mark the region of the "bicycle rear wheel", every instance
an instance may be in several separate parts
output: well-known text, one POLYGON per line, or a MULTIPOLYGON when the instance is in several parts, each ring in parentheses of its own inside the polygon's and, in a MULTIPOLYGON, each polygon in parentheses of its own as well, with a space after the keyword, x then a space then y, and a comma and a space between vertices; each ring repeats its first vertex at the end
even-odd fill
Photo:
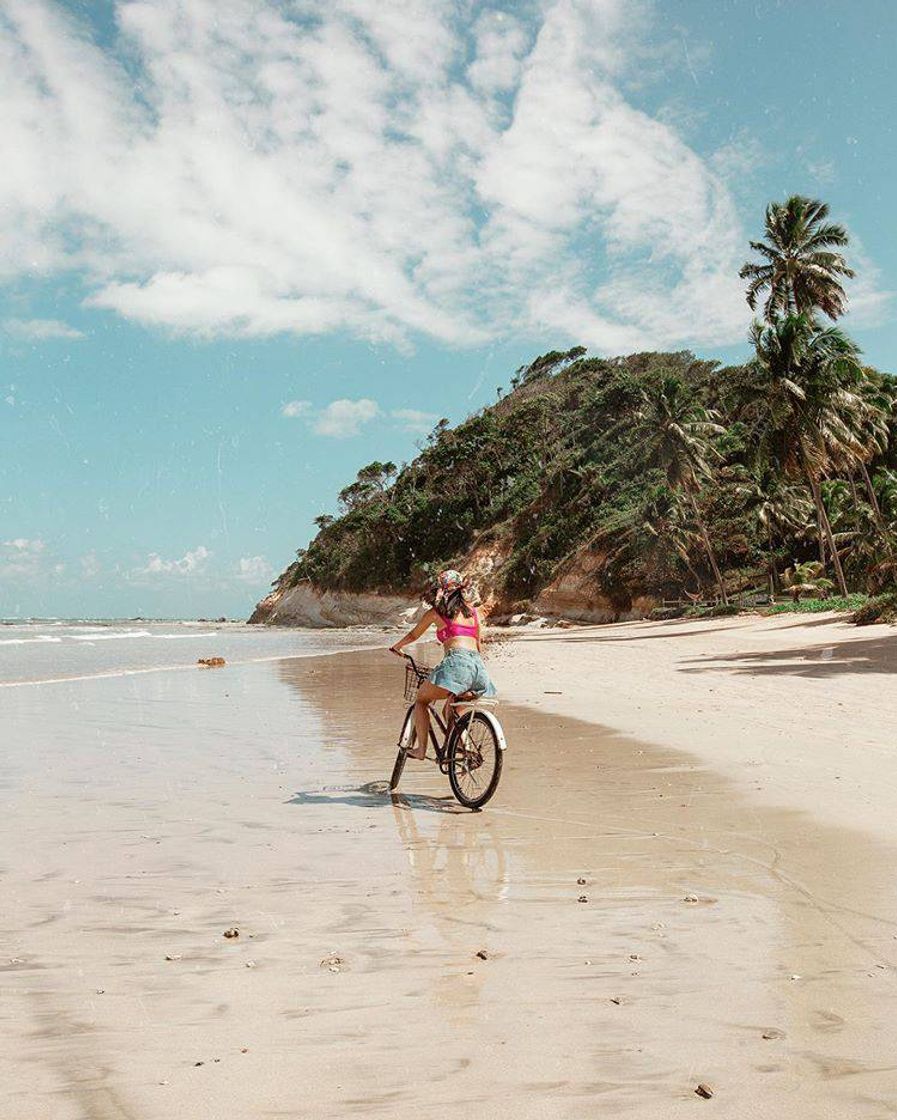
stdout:
POLYGON ((496 791, 502 770, 502 754, 497 735, 490 720, 481 712, 472 712, 460 717, 452 733, 448 751, 448 770, 450 783, 453 794, 462 805, 471 808, 480 808, 489 801, 496 791))
POLYGON ((414 705, 408 708, 402 727, 398 743, 398 751, 389 785, 390 792, 396 790, 401 779, 404 769, 407 756, 407 750, 413 748, 416 738, 414 722, 414 705))

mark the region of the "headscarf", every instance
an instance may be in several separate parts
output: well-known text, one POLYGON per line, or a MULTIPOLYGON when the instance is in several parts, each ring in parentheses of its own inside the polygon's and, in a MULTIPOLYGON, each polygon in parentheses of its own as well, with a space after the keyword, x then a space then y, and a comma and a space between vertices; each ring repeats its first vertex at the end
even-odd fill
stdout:
POLYGON ((439 572, 431 596, 431 601, 434 608, 452 618, 456 616, 461 608, 467 616, 479 601, 479 596, 475 587, 457 570, 450 569, 439 572))
POLYGON ((441 598, 453 591, 464 588, 465 584, 464 578, 458 570, 448 569, 439 573, 437 580, 437 588, 441 598))

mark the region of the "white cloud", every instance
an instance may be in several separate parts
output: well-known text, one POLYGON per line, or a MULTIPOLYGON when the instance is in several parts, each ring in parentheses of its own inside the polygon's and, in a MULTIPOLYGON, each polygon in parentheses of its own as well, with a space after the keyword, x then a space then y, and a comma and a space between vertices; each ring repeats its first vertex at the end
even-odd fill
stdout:
POLYGON ((430 432, 438 419, 438 414, 414 409, 403 408, 394 410, 390 414, 393 419, 397 420, 405 431, 415 434, 426 434, 430 432))
POLYGON ((82 577, 86 579, 92 579, 99 575, 102 569, 96 553, 92 551, 80 556, 80 565, 82 577))
POLYGON ((847 319, 850 327, 873 327, 881 325, 887 320, 890 314, 895 293, 881 287, 881 276, 880 271, 865 251, 863 245, 855 240, 850 257, 857 276, 846 284, 849 299, 847 319))
POLYGON ((476 54, 467 69, 467 78, 472 87, 480 93, 490 95, 512 89, 518 80, 522 58, 528 44, 528 36, 525 28, 517 19, 502 11, 486 11, 479 17, 475 29, 476 54))
POLYGON ((12 337, 25 340, 34 340, 61 339, 76 340, 84 338, 84 333, 59 320, 49 319, 17 319, 13 318, 5 320, 3 327, 4 331, 12 337))
POLYGON ((464 7, 433 0, 306 0, 296 5, 250 0, 116 0, 118 41, 100 47, 62 4, 51 0, 5 0, 0 59, 0 141, 15 154, 0 179, 0 275, 80 273, 88 303, 153 327, 205 335, 317 334, 339 330, 404 347, 416 333, 459 345, 505 335, 565 334, 598 350, 720 343, 741 340, 749 318, 737 272, 747 244, 729 185, 739 174, 734 149, 705 158, 686 143, 673 122, 637 109, 627 98, 628 81, 652 66, 651 7, 633 0, 546 0, 505 10, 486 0, 471 23, 464 7))
POLYGON ((806 159, 806 169, 812 180, 815 187, 830 188, 837 179, 837 168, 832 161, 823 159, 819 160, 806 159))
POLYGON ((135 569, 130 573, 132 578, 153 577, 163 575, 183 575, 188 576, 199 573, 203 570, 211 553, 204 545, 198 545, 194 550, 188 550, 180 559, 166 559, 154 552, 149 554, 145 565, 135 569))
POLYGON ((725 183, 730 184, 736 194, 743 190, 754 187, 758 173, 770 163, 770 152, 760 139, 745 128, 741 128, 724 144, 713 153, 709 163, 725 183))
POLYGON ((43 539, 18 537, 11 539, 0 541, 0 576, 13 580, 36 578, 45 569, 46 543, 43 539))
POLYGON ((380 415, 380 409, 375 401, 365 398, 356 400, 339 399, 332 402, 323 409, 314 420, 313 429, 318 435, 335 438, 345 438, 358 435, 363 425, 380 415))
MULTIPOLYGON (((281 415, 289 418, 304 417, 317 435, 334 438, 344 438, 358 435, 364 425, 381 416, 382 412, 377 402, 366 398, 354 400, 344 398, 335 400, 320 410, 315 410, 309 400, 296 400, 288 402, 282 406, 281 415)), ((404 416, 405 409, 391 413, 393 417, 406 420, 427 415, 408 411, 408 417, 404 416)))
POLYGON ((281 415, 288 418, 298 417, 307 414, 311 408, 311 402, 307 400, 292 400, 283 405, 281 411, 281 415))
POLYGON ((273 574, 273 569, 264 556, 257 555, 252 557, 241 557, 238 563, 235 577, 238 581, 254 584, 260 584, 270 581, 273 574))
POLYGON ((20 537, 9 540, 3 541, 3 547, 16 555, 38 555, 44 552, 47 544, 41 539, 29 539, 20 537))

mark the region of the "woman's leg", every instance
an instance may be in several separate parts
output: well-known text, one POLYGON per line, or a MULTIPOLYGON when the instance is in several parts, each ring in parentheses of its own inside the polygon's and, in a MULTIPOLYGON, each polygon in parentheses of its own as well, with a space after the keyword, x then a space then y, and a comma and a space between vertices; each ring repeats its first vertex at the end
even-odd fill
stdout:
POLYGON ((448 698, 446 699, 442 709, 443 719, 446 725, 447 731, 451 731, 455 718, 455 708, 452 706, 455 699, 455 694, 449 694, 448 698))
POLYGON ((421 759, 425 757, 429 736, 430 723, 429 704, 437 700, 451 696, 449 691, 425 680, 418 690, 414 713, 416 734, 416 745, 415 750, 407 752, 409 758, 421 759))

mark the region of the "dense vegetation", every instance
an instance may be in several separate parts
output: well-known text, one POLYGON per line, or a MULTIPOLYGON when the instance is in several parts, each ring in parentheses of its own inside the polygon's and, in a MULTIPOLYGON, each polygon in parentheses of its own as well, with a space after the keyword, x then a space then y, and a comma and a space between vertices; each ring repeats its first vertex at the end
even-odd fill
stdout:
POLYGON ((767 207, 765 240, 750 243, 760 260, 742 268, 752 309, 762 300, 762 316, 753 326, 754 358, 743 366, 724 368, 688 353, 646 353, 614 358, 590 358, 582 347, 543 355, 515 374, 508 394, 454 428, 441 420, 411 464, 371 463, 339 494, 340 516, 318 518, 319 534, 280 578, 281 586, 308 579, 324 589, 405 590, 422 586, 436 568, 461 565, 471 546, 495 545, 503 560, 491 583, 506 603, 525 604, 583 549, 599 555, 595 587, 625 610, 635 593, 717 599, 724 607, 733 593, 762 587, 812 593, 880 592, 893 585, 897 563, 897 386, 892 378, 863 365, 856 344, 836 326, 821 321, 840 317, 847 301, 840 281, 853 275, 840 252, 848 237, 820 202, 797 197, 767 207))

